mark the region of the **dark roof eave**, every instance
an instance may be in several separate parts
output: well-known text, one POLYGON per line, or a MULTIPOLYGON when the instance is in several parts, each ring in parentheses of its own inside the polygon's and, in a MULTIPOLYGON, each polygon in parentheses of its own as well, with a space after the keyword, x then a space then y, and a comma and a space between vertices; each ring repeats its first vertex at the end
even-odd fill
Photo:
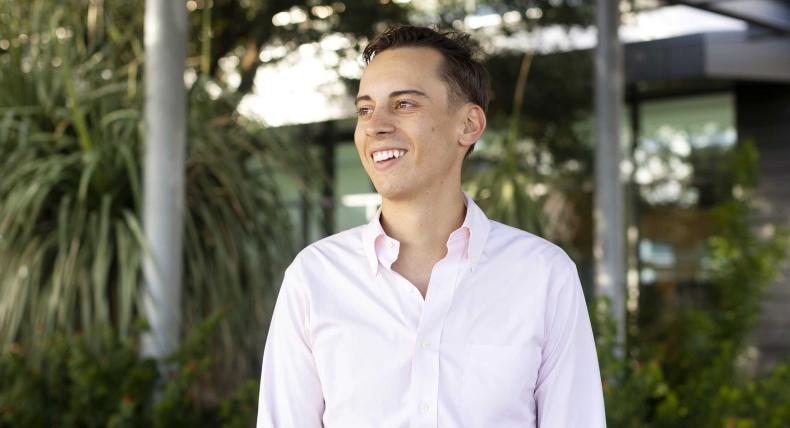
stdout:
POLYGON ((747 31, 729 31, 725 32, 702 33, 644 42, 631 43, 625 44, 625 75, 627 83, 685 79, 712 79, 756 81, 790 82, 790 36, 777 36, 755 35, 747 31))
POLYGON ((783 34, 790 35, 790 3, 783 0, 667 0, 667 3, 684 5, 744 21, 750 24, 783 34))

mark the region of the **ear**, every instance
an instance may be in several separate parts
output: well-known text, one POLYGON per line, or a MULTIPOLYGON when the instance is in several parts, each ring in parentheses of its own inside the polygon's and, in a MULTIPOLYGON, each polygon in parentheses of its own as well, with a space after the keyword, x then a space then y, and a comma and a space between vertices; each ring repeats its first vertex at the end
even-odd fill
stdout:
POLYGON ((464 113, 462 117, 463 123, 463 128, 458 140, 459 144, 467 148, 478 141, 485 129, 487 123, 485 114, 481 108, 478 105, 469 103, 462 109, 464 113))

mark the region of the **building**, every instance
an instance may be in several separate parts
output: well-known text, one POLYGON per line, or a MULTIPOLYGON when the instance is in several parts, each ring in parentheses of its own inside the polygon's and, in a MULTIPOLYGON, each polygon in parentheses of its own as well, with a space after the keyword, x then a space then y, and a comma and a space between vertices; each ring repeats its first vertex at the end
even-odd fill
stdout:
MULTIPOLYGON (((777 0, 725 0, 713 1, 688 0, 675 1, 745 21, 746 30, 689 35, 659 40, 627 44, 625 48, 626 91, 633 135, 640 135, 642 148, 647 140, 668 139, 669 145, 678 138, 692 144, 728 145, 740 141, 752 140, 760 152, 758 192, 764 202, 759 218, 754 219, 755 228, 765 233, 773 231, 766 224, 790 225, 790 3, 777 0)), ((706 234, 704 207, 716 198, 716 167, 697 158, 695 168, 708 171, 695 177, 696 195, 689 195, 702 210, 697 216, 686 210, 682 216, 664 212, 644 213, 640 227, 641 282, 679 286, 694 281, 700 256, 699 239, 706 234)), ((768 290, 761 319, 752 339, 759 367, 770 367, 780 360, 790 356, 790 269, 786 269, 783 277, 768 290)))

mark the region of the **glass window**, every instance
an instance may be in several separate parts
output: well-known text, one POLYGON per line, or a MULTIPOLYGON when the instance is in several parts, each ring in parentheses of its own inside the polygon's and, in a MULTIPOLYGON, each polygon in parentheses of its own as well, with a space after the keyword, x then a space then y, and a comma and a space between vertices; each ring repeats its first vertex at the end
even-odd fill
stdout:
POLYGON ((639 227, 638 259, 638 276, 641 286, 640 301, 654 303, 656 298, 674 299, 691 292, 695 286, 704 281, 702 261, 705 255, 705 241, 710 235, 710 208, 722 200, 731 189, 728 155, 736 143, 734 95, 730 92, 695 96, 646 101, 640 105, 640 132, 638 143, 633 152, 636 189, 633 214, 639 227))

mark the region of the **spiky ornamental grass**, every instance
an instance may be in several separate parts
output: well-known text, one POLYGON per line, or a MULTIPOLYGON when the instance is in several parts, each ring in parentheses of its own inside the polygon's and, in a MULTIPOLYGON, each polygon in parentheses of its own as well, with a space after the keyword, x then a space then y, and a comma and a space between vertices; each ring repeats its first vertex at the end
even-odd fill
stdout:
MULTIPOLYGON (((145 249, 141 222, 142 120, 142 4, 117 0, 99 2, 35 0, 0 11, 0 40, 9 40, 7 48, 0 50, 0 341, 1 351, 13 346, 26 346, 54 334, 77 334, 98 340, 108 327, 116 334, 133 340, 139 332, 142 253, 145 249)), ((236 99, 209 97, 206 80, 201 78, 189 89, 183 296, 182 314, 186 330, 217 310, 224 314, 212 352, 222 368, 218 376, 231 382, 256 372, 281 272, 294 253, 290 221, 274 178, 275 172, 292 176, 298 184, 317 163, 305 150, 252 123, 246 122, 235 113, 236 99)))

